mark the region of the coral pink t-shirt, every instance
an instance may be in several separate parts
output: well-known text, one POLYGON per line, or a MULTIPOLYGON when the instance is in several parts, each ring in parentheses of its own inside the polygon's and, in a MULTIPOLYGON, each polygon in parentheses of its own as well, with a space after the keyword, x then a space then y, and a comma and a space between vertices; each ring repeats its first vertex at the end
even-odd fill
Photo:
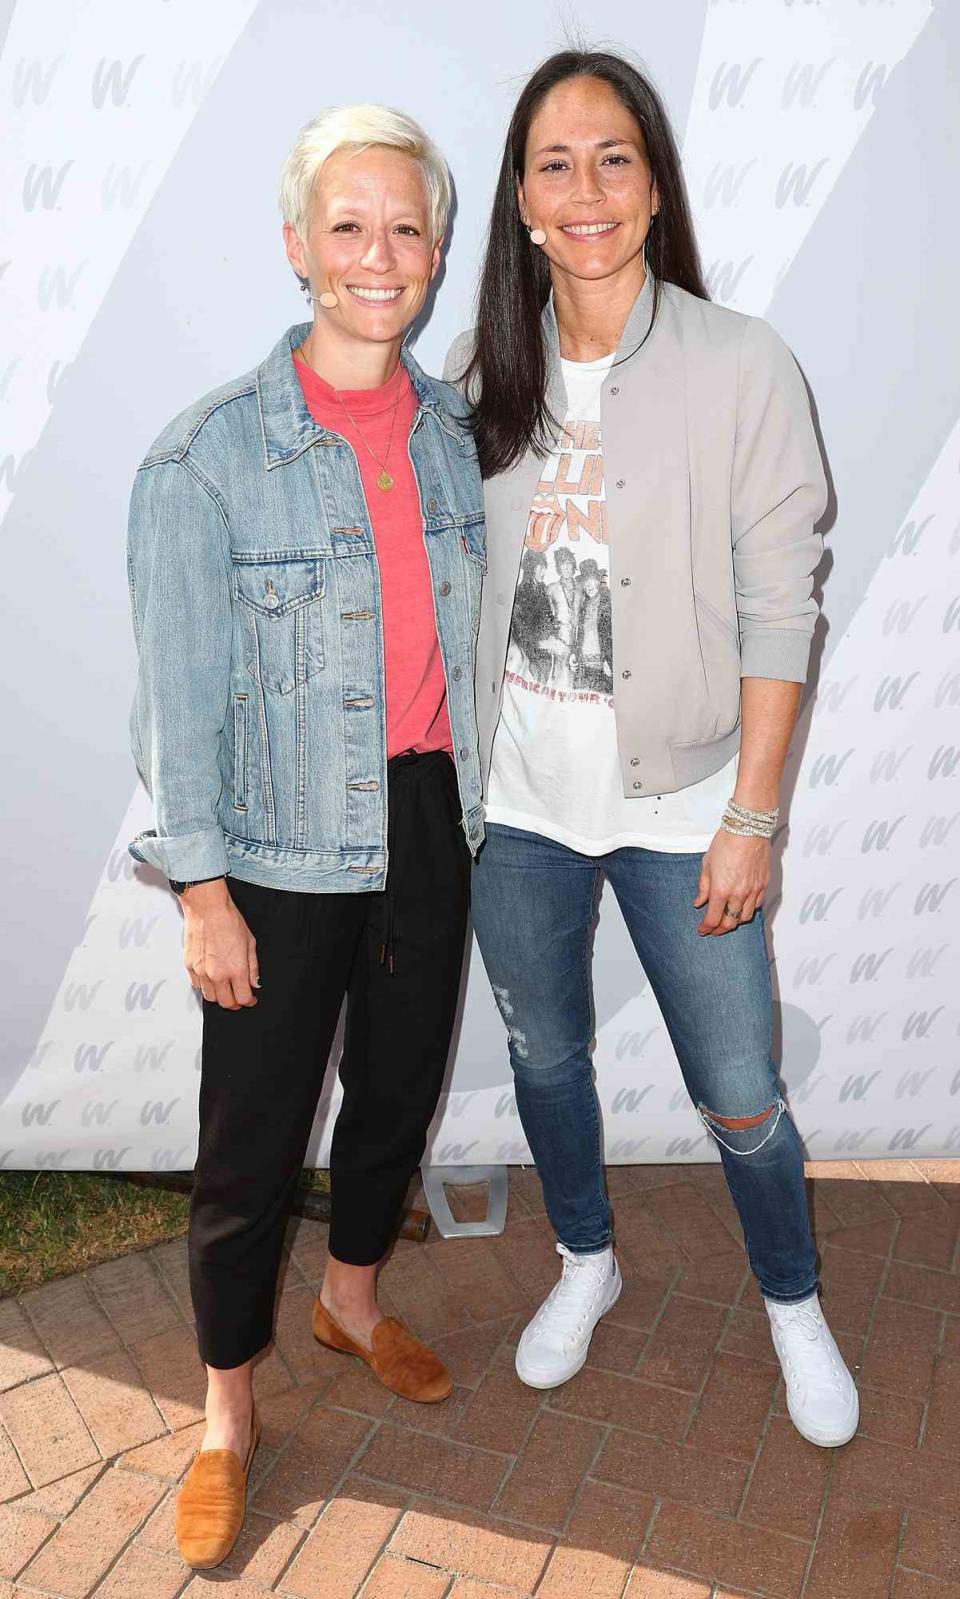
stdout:
POLYGON ((408 375, 402 365, 383 387, 364 390, 336 390, 295 354, 294 361, 309 412, 318 424, 344 437, 355 452, 371 522, 380 575, 386 685, 387 758, 405 751, 452 750, 452 738, 446 702, 446 689, 436 627, 430 570, 425 549, 418 487, 408 452, 408 440, 416 410, 416 398, 408 375), (383 492, 376 484, 381 468, 363 441, 367 441, 394 479, 392 489, 383 492), (390 448, 387 452, 398 382, 401 390, 390 448))

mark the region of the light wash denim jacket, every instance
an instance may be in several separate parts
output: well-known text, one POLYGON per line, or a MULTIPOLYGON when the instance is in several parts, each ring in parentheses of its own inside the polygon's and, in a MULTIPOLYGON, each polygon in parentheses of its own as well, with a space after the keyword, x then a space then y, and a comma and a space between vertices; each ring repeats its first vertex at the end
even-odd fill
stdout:
MULTIPOLYGON (((356 455, 342 437, 317 425, 307 409, 291 355, 311 326, 292 326, 256 371, 215 391, 177 417, 161 434, 137 471, 129 517, 128 570, 140 671, 129 726, 136 765, 154 802, 157 826, 130 842, 130 853, 175 879, 194 880, 225 874, 281 889, 333 892, 383 890, 387 872, 387 775, 384 659, 378 563, 356 455)), ((402 358, 419 402, 407 445, 419 489, 466 841, 474 855, 484 837, 473 670, 486 546, 482 489, 473 442, 457 421, 466 405, 451 386, 427 377, 406 351, 402 358)))

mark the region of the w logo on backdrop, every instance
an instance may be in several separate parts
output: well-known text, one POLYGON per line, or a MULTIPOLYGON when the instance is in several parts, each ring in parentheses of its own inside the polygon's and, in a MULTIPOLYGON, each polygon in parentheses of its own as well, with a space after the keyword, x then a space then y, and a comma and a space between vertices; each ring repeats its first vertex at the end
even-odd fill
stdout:
POLYGON ((37 106, 45 104, 49 98, 55 75, 64 58, 62 54, 48 62, 20 59, 13 70, 12 97, 14 108, 22 109, 29 98, 37 106))
POLYGON ((24 209, 28 212, 34 212, 39 205, 42 209, 53 210, 60 202, 64 185, 67 175, 74 164, 73 160, 66 160, 56 172, 51 166, 31 165, 25 174, 22 193, 24 209))
POLYGON ((729 64, 722 62, 716 70, 709 92, 708 102, 711 109, 717 109, 724 101, 729 108, 739 106, 757 68, 761 63, 761 58, 756 58, 747 66, 738 62, 729 64))
POLYGON ((108 61, 102 57, 94 70, 92 84, 92 101, 95 108, 99 110, 104 107, 109 97, 115 107, 125 107, 134 77, 144 58, 142 53, 125 66, 118 60, 108 61))

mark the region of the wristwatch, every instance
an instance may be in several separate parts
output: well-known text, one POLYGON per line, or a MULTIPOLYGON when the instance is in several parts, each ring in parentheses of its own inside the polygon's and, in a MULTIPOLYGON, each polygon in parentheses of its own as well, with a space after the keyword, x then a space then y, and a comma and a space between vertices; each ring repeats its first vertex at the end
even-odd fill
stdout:
POLYGON ((217 880, 224 874, 217 874, 217 877, 213 878, 197 880, 183 881, 169 879, 169 885, 173 892, 179 896, 188 888, 202 882, 217 880))

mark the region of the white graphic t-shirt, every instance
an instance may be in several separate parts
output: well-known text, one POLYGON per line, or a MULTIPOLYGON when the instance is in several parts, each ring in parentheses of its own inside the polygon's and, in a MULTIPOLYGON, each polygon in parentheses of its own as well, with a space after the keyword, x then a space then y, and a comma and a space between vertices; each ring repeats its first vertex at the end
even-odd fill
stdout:
POLYGON ((591 362, 561 361, 569 406, 558 448, 547 460, 531 509, 513 609, 501 714, 494 740, 486 819, 539 833, 584 854, 598 855, 626 845, 674 852, 703 851, 710 845, 736 781, 737 756, 709 778, 670 794, 624 797, 614 718, 614 685, 607 513, 600 428, 600 394, 613 354, 591 362))

